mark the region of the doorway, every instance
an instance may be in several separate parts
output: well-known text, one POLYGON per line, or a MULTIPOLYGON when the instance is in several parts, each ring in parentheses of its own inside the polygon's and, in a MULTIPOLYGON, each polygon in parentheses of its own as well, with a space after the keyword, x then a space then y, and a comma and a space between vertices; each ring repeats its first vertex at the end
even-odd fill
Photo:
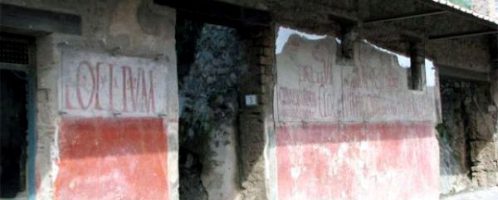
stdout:
POLYGON ((447 195, 466 190, 496 185, 498 179, 494 172, 498 169, 495 163, 498 162, 496 149, 495 134, 495 126, 497 114, 496 109, 496 105, 493 105, 490 93, 490 84, 487 82, 466 80, 443 76, 440 79, 440 85, 443 123, 438 126, 438 138, 440 147, 441 193, 447 195))
POLYGON ((179 158, 180 176, 180 200, 218 199, 223 200, 239 199, 239 190, 238 141, 240 85, 241 78, 246 72, 248 67, 244 42, 239 31, 235 28, 196 21, 178 16, 176 30, 180 108, 179 136, 180 146, 179 158))
POLYGON ((28 196, 28 176, 30 168, 28 166, 28 141, 30 120, 28 120, 29 114, 32 110, 30 101, 31 97, 30 89, 32 72, 29 67, 32 62, 31 56, 32 42, 27 38, 2 33, 0 36, 0 156, 0 198, 4 199, 25 198, 28 196))

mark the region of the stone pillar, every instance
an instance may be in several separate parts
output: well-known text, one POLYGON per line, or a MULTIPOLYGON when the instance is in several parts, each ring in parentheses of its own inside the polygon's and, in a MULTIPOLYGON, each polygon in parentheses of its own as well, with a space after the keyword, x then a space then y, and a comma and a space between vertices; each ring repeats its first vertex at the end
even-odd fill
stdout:
POLYGON ((272 114, 273 102, 273 89, 274 83, 273 76, 274 62, 275 36, 272 28, 267 27, 255 28, 253 27, 246 30, 248 43, 250 64, 247 75, 242 78, 240 92, 242 96, 242 106, 239 118, 239 127, 240 133, 239 140, 240 148, 239 150, 241 187, 243 191, 243 199, 250 200, 268 199, 268 190, 266 181, 265 166, 266 168, 265 154, 268 126, 269 124, 273 124, 272 114), (256 97, 256 102, 247 102, 252 97, 256 97))
MULTIPOLYGON (((498 35, 496 35, 491 37, 491 43, 490 41, 491 47, 491 74, 490 72, 491 80, 491 96, 493 100, 494 106, 492 109, 494 109, 496 114, 498 107, 498 35)), ((494 133, 494 137, 493 137, 495 149, 495 154, 497 158, 495 161, 495 166, 498 168, 498 119, 497 118, 495 114, 494 125, 495 123, 494 133)), ((496 168, 495 173, 495 177, 498 180, 498 170, 496 168)), ((497 17, 498 19, 498 11, 495 11, 495 17, 497 17)), ((495 185, 498 185, 498 181, 495 181, 495 185)))
POLYGON ((495 106, 497 106, 498 104, 498 36, 492 36, 491 39, 490 45, 491 65, 491 69, 490 73, 492 85, 492 89, 491 93, 495 106))
POLYGON ((411 61, 409 85, 412 90, 421 90, 425 87, 426 83, 425 76, 425 51, 423 43, 417 42, 411 42, 410 45, 410 55, 411 61))

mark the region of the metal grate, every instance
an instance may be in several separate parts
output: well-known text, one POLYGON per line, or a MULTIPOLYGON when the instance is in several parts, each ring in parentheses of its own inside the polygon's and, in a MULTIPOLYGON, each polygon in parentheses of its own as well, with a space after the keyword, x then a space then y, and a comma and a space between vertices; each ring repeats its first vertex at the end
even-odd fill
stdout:
POLYGON ((29 64, 29 47, 28 43, 24 41, 14 40, 9 40, 6 38, 0 38, 0 62, 6 63, 25 64, 29 64))

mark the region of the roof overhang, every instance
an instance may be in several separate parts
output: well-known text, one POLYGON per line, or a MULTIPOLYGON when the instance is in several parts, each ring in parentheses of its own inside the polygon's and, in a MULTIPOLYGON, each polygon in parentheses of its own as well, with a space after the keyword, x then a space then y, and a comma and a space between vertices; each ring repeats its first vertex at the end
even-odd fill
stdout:
POLYGON ((200 3, 194 0, 154 0, 159 4, 175 7, 184 13, 199 15, 201 19, 216 19, 215 22, 224 21, 232 21, 236 23, 267 24, 269 15, 273 22, 311 33, 333 35, 341 38, 351 31, 359 31, 358 35, 376 45, 408 56, 409 46, 414 42, 420 42, 425 44, 427 57, 434 59, 436 65, 489 73, 492 63, 498 56, 495 52, 498 34, 498 20, 489 16, 482 15, 465 8, 452 4, 445 0, 397 0, 393 1, 379 0, 271 0, 207 0, 200 3), (226 3, 236 6, 235 7, 227 6, 226 3))

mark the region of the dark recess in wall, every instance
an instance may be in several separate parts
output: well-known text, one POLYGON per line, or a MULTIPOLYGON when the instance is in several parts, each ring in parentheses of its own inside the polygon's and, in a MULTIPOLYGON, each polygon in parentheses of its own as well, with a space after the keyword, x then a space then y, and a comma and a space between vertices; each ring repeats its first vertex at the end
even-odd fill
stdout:
POLYGON ((493 136, 495 130, 493 121, 496 122, 496 111, 487 110, 489 106, 493 105, 490 94, 490 87, 489 83, 441 77, 440 82, 443 123, 438 126, 438 137, 440 148, 440 160, 441 178, 443 183, 441 190, 442 194, 450 194, 465 189, 469 189, 479 187, 493 186, 497 181, 494 175, 494 171, 498 170, 498 164, 496 156, 493 151, 495 150, 495 144, 493 136))
POLYGON ((180 200, 201 200, 219 194, 218 188, 213 188, 212 184, 202 182, 207 179, 217 183, 221 189, 228 184, 230 189, 222 194, 227 196, 238 192, 233 188, 238 188, 236 177, 238 167, 230 164, 236 164, 237 158, 230 155, 237 155, 237 127, 239 107, 239 92, 240 78, 247 69, 244 44, 238 30, 234 28, 204 23, 184 18, 180 14, 177 18, 176 31, 180 109, 179 132, 179 142, 180 200), (228 156, 219 161, 219 155, 228 156), (224 177, 230 177, 230 181, 226 181, 224 177), (221 169, 224 173, 219 175, 221 169), (214 180, 208 177, 216 177, 214 180))
POLYGON ((8 70, 0 70, 0 156, 0 198, 11 198, 16 196, 18 192, 23 192, 26 188, 26 176, 27 138, 26 92, 27 82, 25 73, 8 70))

